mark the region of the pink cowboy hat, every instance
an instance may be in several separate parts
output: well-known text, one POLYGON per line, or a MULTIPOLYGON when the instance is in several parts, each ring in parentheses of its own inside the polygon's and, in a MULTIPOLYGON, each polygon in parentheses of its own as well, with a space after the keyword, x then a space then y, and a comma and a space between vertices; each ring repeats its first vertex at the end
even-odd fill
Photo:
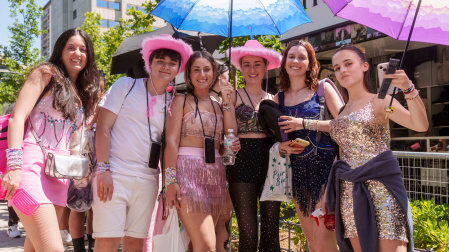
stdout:
MULTIPOLYGON (((233 47, 231 51, 231 56, 230 54, 231 61, 236 68, 240 70, 240 59, 245 56, 257 56, 267 59, 268 63, 267 69, 269 70, 274 69, 280 66, 282 57, 280 53, 274 50, 265 48, 256 40, 248 40, 243 47, 233 47)), ((229 49, 227 52, 229 58, 229 49)))
POLYGON ((186 62, 193 53, 191 46, 180 39, 174 39, 171 35, 165 34, 160 35, 144 39, 142 43, 142 48, 141 52, 143 59, 145 63, 145 69, 149 75, 150 71, 150 67, 149 58, 152 52, 158 49, 169 49, 173 50, 177 52, 181 55, 181 63, 179 68, 178 73, 182 73, 184 70, 186 62))

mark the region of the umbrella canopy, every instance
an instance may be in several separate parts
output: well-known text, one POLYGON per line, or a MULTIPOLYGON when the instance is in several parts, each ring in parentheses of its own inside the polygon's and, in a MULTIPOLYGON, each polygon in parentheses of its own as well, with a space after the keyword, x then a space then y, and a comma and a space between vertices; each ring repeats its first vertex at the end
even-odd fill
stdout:
POLYGON ((203 33, 198 34, 198 32, 176 30, 171 24, 151 32, 149 32, 126 38, 123 41, 117 49, 112 58, 111 74, 125 74, 131 67, 138 68, 136 72, 146 75, 144 76, 133 76, 136 78, 148 77, 144 70, 142 56, 140 52, 141 50, 142 41, 146 38, 156 36, 162 34, 167 34, 171 35, 175 38, 179 38, 191 45, 193 50, 206 50, 212 54, 218 46, 225 38, 221 36, 203 33))
POLYGON ((234 37, 250 35, 280 35, 293 28, 306 23, 311 22, 299 0, 234 0, 161 0, 150 14, 160 17, 179 29, 205 32, 220 35, 226 37, 234 37))
POLYGON ((379 31, 389 36, 399 40, 424 42, 449 45, 449 0, 381 0, 324 0, 331 10, 336 16, 350 20, 364 25, 379 31), (410 39, 409 36, 414 23, 414 27, 410 39), (419 12, 416 11, 420 3, 419 12), (416 15, 416 20, 414 21, 416 15))

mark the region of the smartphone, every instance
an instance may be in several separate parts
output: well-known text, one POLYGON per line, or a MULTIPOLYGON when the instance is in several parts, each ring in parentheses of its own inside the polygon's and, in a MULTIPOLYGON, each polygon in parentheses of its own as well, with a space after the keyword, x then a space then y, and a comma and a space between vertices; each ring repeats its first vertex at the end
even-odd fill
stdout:
POLYGON ((391 74, 395 73, 399 64, 400 60, 390 58, 390 61, 387 63, 383 63, 379 64, 377 68, 378 72, 379 83, 381 83, 380 90, 378 95, 379 99, 384 99, 387 93, 392 95, 394 88, 391 84, 392 79, 391 78, 385 79, 383 77, 384 74, 391 74))
POLYGON ((153 142, 151 145, 150 156, 148 166, 149 168, 156 169, 158 168, 160 158, 161 150, 161 143, 157 142, 153 142))
POLYGON ((205 137, 204 140, 204 155, 205 163, 208 164, 214 164, 215 162, 215 153, 214 138, 205 137))
POLYGON ((293 147, 304 147, 304 148, 308 146, 311 143, 307 141, 300 138, 296 138, 296 139, 291 142, 293 143, 290 143, 290 146, 293 147))

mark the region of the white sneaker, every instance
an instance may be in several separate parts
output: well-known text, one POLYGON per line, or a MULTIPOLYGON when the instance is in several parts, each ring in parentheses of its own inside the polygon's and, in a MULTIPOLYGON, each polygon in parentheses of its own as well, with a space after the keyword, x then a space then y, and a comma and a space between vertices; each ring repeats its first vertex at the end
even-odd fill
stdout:
POLYGON ((7 233, 10 238, 20 238, 21 236, 21 234, 19 230, 18 232, 18 228, 17 224, 13 224, 15 225, 8 227, 7 233))
POLYGON ((67 229, 63 230, 60 230, 62 240, 64 245, 68 245, 72 246, 73 245, 72 238, 70 234, 67 229))

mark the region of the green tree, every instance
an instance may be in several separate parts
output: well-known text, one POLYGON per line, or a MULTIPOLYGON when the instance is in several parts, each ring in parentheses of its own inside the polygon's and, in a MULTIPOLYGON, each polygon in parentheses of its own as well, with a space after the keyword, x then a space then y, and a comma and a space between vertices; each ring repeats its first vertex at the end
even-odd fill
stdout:
POLYGON ((153 16, 149 14, 156 5, 150 2, 143 3, 144 11, 135 9, 134 7, 126 10, 127 15, 131 16, 131 18, 126 20, 121 18, 119 20, 115 27, 112 27, 102 33, 100 26, 101 15, 97 13, 85 13, 86 17, 81 27, 91 38, 94 44, 95 53, 96 55, 97 67, 105 73, 106 89, 118 79, 124 75, 110 75, 110 73, 112 62, 112 57, 115 52, 124 39, 130 36, 152 31, 152 24, 155 20, 153 16))
POLYGON ((5 73, 1 74, 0 91, 0 103, 11 103, 15 101, 30 69, 42 61, 39 49, 33 47, 34 39, 41 37, 39 36, 47 31, 40 30, 39 23, 39 19, 43 13, 43 8, 37 5, 35 0, 7 0, 10 4, 10 17, 14 19, 13 26, 8 26, 8 30, 12 33, 9 46, 1 46, 0 50, 3 55, 1 59, 1 64, 5 65, 10 73, 5 73))

